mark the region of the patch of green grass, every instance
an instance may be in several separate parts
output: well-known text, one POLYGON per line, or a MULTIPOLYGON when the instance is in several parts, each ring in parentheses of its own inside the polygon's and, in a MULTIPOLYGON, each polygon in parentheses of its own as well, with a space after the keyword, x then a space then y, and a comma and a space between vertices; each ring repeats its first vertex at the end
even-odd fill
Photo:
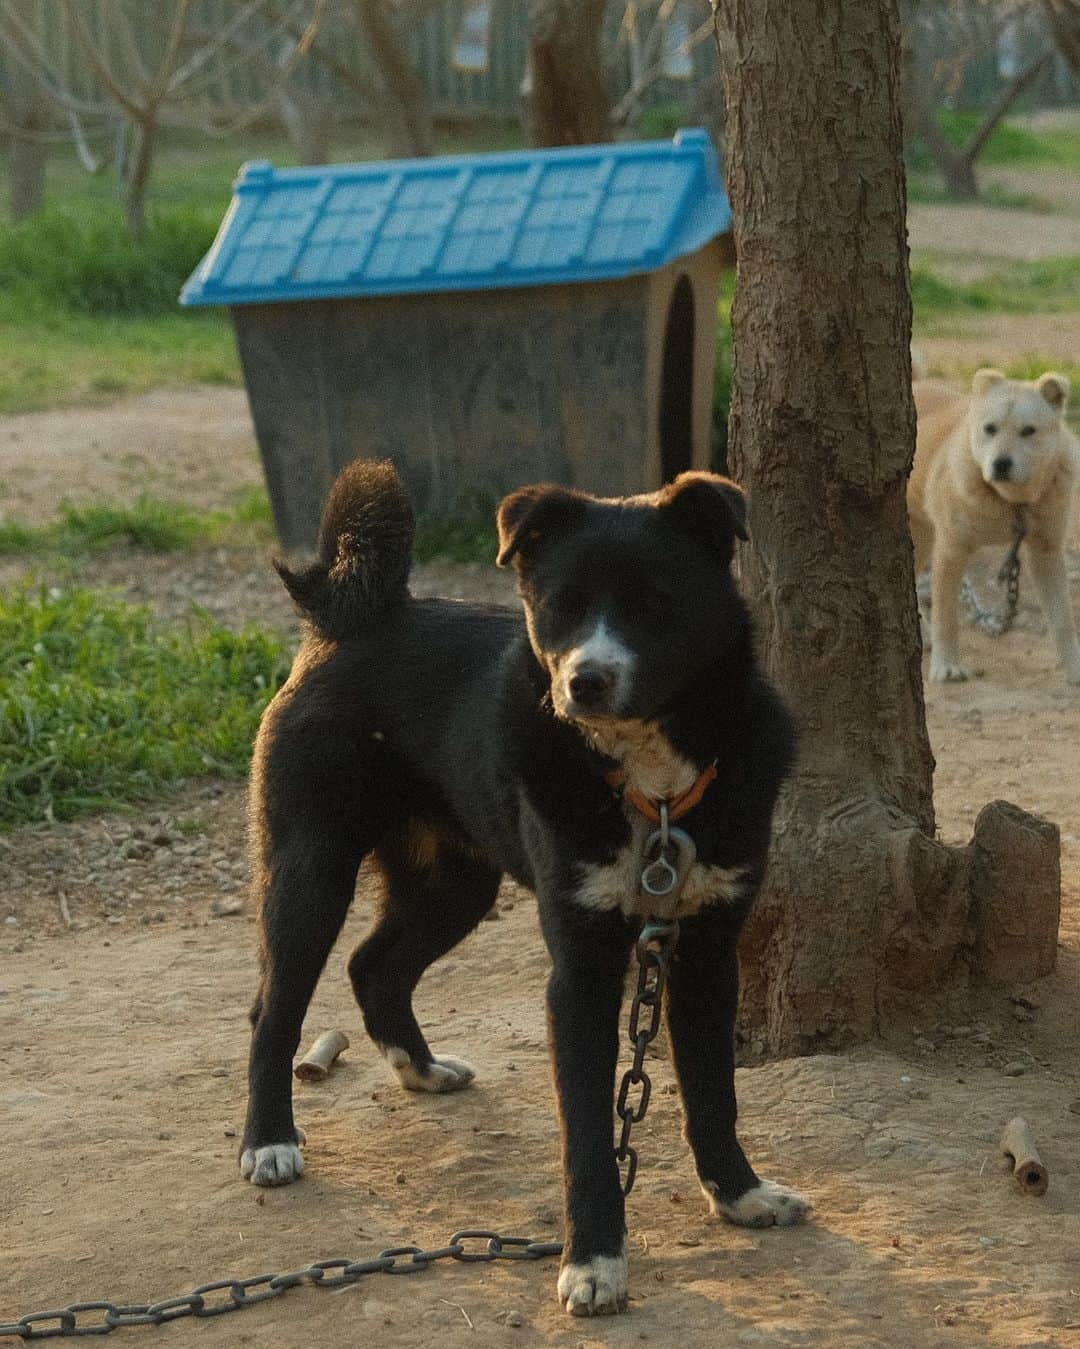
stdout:
POLYGON ((437 558, 455 562, 492 564, 498 552, 498 538, 495 522, 495 507, 484 508, 479 505, 463 514, 442 516, 423 516, 417 522, 414 556, 418 562, 425 563, 437 558))
MULTIPOLYGON (((1056 168, 1073 172, 1080 171, 1080 130, 1061 129, 1036 131, 1005 119, 992 132, 978 158, 977 165, 1056 168)), ((958 148, 967 143, 983 119, 982 113, 943 111, 938 114, 939 123, 947 138, 958 148)), ((914 140, 906 147, 905 154, 910 167, 918 171, 927 171, 933 168, 933 160, 921 142, 914 140)))
POLYGON ((267 540, 270 536, 271 514, 265 491, 252 488, 231 507, 208 512, 196 512, 183 505, 142 495, 130 507, 96 503, 79 507, 63 502, 57 520, 42 526, 29 526, 16 521, 0 522, 0 554, 58 554, 76 556, 124 546, 154 552, 171 552, 197 546, 267 540))
MULTIPOLYGON (((1015 165, 1057 167, 1080 170, 1080 130, 1035 131, 1005 118, 992 132, 981 153, 979 162, 989 165, 1015 165)), ((947 137, 957 146, 967 143, 983 120, 983 114, 975 112, 945 112, 940 114, 939 121, 947 137)))
POLYGON ((188 382, 239 384, 241 377, 231 326, 226 316, 217 312, 175 313, 149 317, 88 316, 43 303, 25 295, 0 294, 0 414, 35 411, 67 403, 104 400, 120 394, 133 394, 171 383, 188 382))
MULTIPOLYGON (((1022 210, 1047 214, 1053 213, 1056 208, 1050 200, 1034 193, 1015 191, 1000 183, 991 183, 981 187, 979 200, 981 204, 1007 210, 1022 210)), ((943 183, 935 177, 921 173, 909 173, 907 180, 907 198, 909 203, 937 205, 955 204, 955 199, 951 197, 943 183)))
POLYGON ((147 609, 80 586, 47 589, 26 585, 5 592, 0 603, 0 826, 39 819, 68 819, 82 812, 146 800, 191 777, 204 774, 235 777, 246 773, 255 728, 264 705, 288 673, 289 655, 282 637, 251 627, 233 633, 196 610, 182 627, 156 623, 147 609))
POLYGON ((932 259, 924 256, 913 261, 911 273, 913 309, 919 322, 937 317, 967 313, 1014 313, 1065 312, 1080 308, 1080 258, 1069 256, 1026 262, 1000 262, 982 276, 971 280, 950 279, 942 275, 932 259))
POLYGON ((174 206, 150 215, 145 240, 137 241, 126 235, 118 207, 89 211, 44 209, 29 219, 0 228, 0 292, 33 296, 39 302, 80 314, 138 316, 176 313, 178 292, 213 241, 219 221, 218 212, 206 208, 174 206))

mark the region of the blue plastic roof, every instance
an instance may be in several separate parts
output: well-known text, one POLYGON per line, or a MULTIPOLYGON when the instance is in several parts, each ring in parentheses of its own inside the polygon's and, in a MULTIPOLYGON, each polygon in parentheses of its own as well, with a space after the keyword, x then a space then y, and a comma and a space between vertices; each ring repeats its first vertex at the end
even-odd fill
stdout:
POLYGON ((334 297, 483 289, 609 279, 650 271, 693 251, 731 227, 731 215, 711 143, 703 130, 681 130, 671 142, 649 142, 276 170, 265 160, 245 164, 214 244, 185 285, 179 298, 184 305, 233 304, 334 297))

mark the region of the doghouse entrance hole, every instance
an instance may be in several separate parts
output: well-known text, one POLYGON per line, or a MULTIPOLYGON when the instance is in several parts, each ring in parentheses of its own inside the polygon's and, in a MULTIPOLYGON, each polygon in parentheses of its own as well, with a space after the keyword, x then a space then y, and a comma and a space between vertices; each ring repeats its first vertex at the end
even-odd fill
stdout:
POLYGON ((659 418, 659 435, 662 473, 665 483, 692 466, 692 412, 694 345, 694 295, 688 276, 681 275, 675 287, 669 306, 664 339, 659 418))

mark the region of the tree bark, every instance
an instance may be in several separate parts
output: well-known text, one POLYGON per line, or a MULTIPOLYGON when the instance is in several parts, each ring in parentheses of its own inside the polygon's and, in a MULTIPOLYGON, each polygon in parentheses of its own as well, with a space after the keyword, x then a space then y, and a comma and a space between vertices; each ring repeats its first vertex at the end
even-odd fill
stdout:
POLYGON ((426 156, 433 153, 434 143, 430 112, 421 80, 411 64, 384 0, 355 0, 356 17, 378 72, 383 96, 383 112, 389 152, 392 157, 426 156))
POLYGON ((601 56, 600 36, 607 0, 532 0, 528 51, 531 77, 531 89, 526 108, 526 134, 531 146, 548 146, 602 143, 612 140, 610 99, 601 56))
POLYGON ((800 725, 800 765, 778 808, 773 864, 741 946, 744 1028, 753 1050, 790 1054, 878 1033, 901 1006, 966 1002, 973 964, 972 849, 950 849, 934 840, 931 754, 925 723, 913 565, 905 496, 916 429, 910 384, 910 305, 900 111, 899 23, 895 0, 713 0, 727 108, 727 183, 733 210, 739 282, 732 314, 735 360, 730 423, 731 463, 749 493, 752 544, 742 552, 741 581, 756 614, 765 666, 781 688, 800 725))

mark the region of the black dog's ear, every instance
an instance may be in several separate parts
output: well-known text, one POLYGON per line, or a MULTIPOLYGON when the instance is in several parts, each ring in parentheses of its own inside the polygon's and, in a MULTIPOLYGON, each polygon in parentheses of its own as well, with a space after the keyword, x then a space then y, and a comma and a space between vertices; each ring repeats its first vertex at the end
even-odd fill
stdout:
POLYGON ((747 541, 747 500, 743 489, 726 477, 703 471, 692 471, 681 474, 659 492, 658 504, 680 527, 708 545, 715 548, 730 559, 733 549, 733 537, 747 541))
POLYGON ((500 548, 495 564, 503 568, 517 556, 523 560, 544 540, 578 522, 584 515, 587 498, 583 494, 552 484, 540 484, 521 488, 505 497, 498 507, 497 522, 500 548))

